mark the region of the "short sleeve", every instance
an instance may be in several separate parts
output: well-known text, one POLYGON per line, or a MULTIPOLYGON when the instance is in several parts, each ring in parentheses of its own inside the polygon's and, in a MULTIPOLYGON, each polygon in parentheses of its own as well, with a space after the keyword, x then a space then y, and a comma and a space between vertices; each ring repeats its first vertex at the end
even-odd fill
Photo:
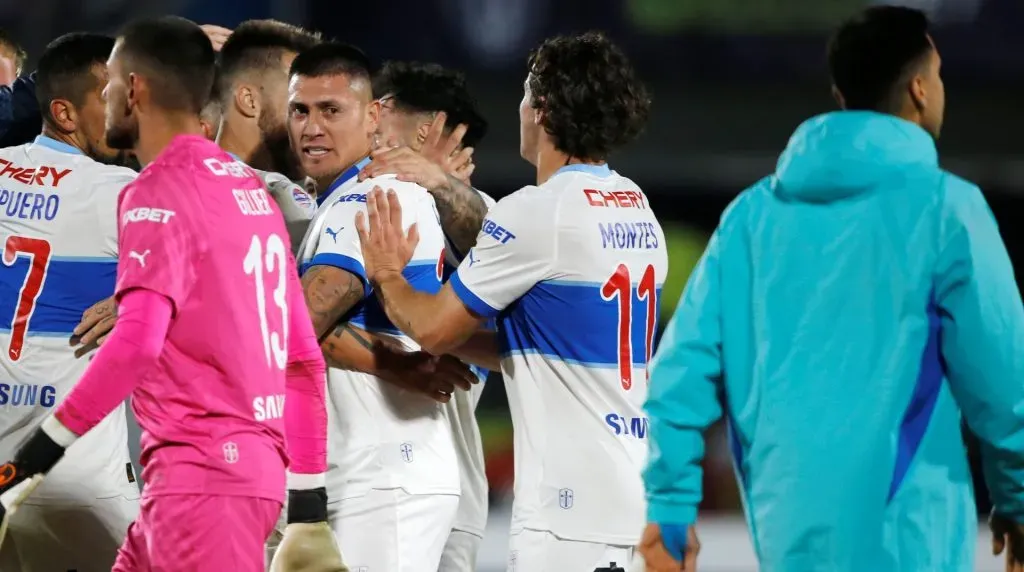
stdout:
POLYGON ((98 220, 98 228, 103 241, 103 255, 112 258, 117 258, 118 252, 118 205, 119 197, 123 189, 135 179, 135 173, 129 170, 117 169, 110 173, 105 173, 100 175, 93 186, 94 192, 92 203, 95 207, 98 220))
POLYGON ((537 208, 536 187, 528 187, 500 201, 491 209, 484 221, 475 246, 463 260, 449 281, 453 290, 466 307, 479 316, 490 318, 495 316, 539 282, 549 277, 557 245, 555 219, 557 210, 552 204, 546 209, 537 208))
POLYGON ((350 272, 358 277, 364 285, 364 294, 369 296, 370 288, 366 275, 359 238, 355 225, 355 217, 357 212, 366 212, 366 193, 349 193, 341 197, 330 208, 319 231, 316 250, 307 266, 322 265, 332 266, 350 272))
POLYGON ((316 211, 315 202, 303 188, 278 173, 259 172, 270 194, 278 206, 282 214, 294 249, 300 244, 308 226, 316 211))
POLYGON ((197 277, 196 262, 202 251, 194 215, 188 207, 183 183, 156 172, 142 176, 124 190, 119 209, 120 226, 117 287, 115 293, 118 298, 131 289, 142 288, 162 294, 172 301, 176 313, 184 303, 197 277))

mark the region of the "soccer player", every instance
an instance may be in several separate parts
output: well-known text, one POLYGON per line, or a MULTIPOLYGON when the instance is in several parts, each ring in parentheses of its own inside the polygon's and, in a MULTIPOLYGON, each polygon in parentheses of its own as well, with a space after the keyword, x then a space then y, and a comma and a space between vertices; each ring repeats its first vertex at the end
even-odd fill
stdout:
POLYGON ((703 431, 724 414, 730 423, 735 460, 761 570, 811 571, 974 570, 977 515, 960 427, 961 412, 981 440, 985 473, 994 505, 993 525, 997 552, 1010 539, 1008 570, 1021 570, 1024 541, 1024 311, 1008 255, 980 189, 940 169, 935 144, 943 121, 944 95, 939 56, 923 13, 905 7, 872 7, 841 26, 829 43, 828 58, 834 94, 843 110, 814 117, 797 128, 774 173, 741 194, 726 211, 680 301, 653 364, 650 395, 651 457, 645 473, 649 522, 643 545, 648 570, 678 570, 685 553, 687 571, 694 565, 696 546, 687 546, 701 498, 703 431))
POLYGON ((252 20, 241 23, 228 37, 221 50, 216 89, 223 118, 217 141, 223 149, 259 171, 286 220, 293 247, 298 246, 315 211, 314 203, 303 187, 292 181, 302 178, 297 159, 290 146, 287 128, 288 82, 289 67, 297 54, 319 43, 319 35, 292 25, 272 20, 252 20))
MULTIPOLYGON (((451 389, 433 384, 448 362, 424 354, 388 321, 370 292, 362 267, 359 243, 353 225, 356 213, 364 210, 366 192, 383 179, 401 189, 410 221, 417 224, 422 240, 405 273, 421 290, 438 291, 442 278, 444 238, 432 196, 418 185, 396 181, 393 176, 358 182, 355 177, 369 154, 377 128, 379 105, 372 97, 368 64, 362 52, 343 44, 324 43, 299 55, 292 64, 289 107, 291 137, 304 169, 326 192, 317 198, 323 201, 301 250, 302 281, 316 333, 321 336, 340 325, 352 333, 347 339, 364 340, 366 333, 386 338, 391 344, 356 346, 372 363, 347 370, 330 367, 328 392, 334 410, 328 480, 330 522, 350 566, 397 572, 435 572, 459 504, 459 473, 451 432, 443 405, 427 395, 441 393, 449 400, 451 389), (410 390, 414 384, 427 385, 426 395, 410 390), (388 359, 376 359, 381 351, 391 352, 388 359)), ((449 357, 465 373, 461 385, 467 389, 475 380, 466 367, 449 357)))
MULTIPOLYGON (((442 158, 460 155, 468 148, 467 158, 486 133, 487 122, 480 114, 461 74, 434 64, 387 62, 374 77, 373 90, 381 104, 378 140, 398 144, 400 148, 373 153, 374 159, 360 176, 372 176, 393 172, 400 178, 413 181, 432 191, 435 197, 450 197, 448 175, 441 165, 428 160, 421 152, 443 147, 442 158)), ((443 552, 439 572, 472 572, 476 570, 477 555, 487 522, 488 492, 481 438, 475 412, 488 372, 478 368, 474 372, 481 381, 468 391, 456 391, 445 405, 455 444, 460 473, 461 492, 458 511, 443 552)), ((443 280, 447 280, 459 262, 458 253, 451 240, 446 240, 443 280)), ((494 199, 480 192, 485 204, 494 205, 494 199)), ((470 234, 475 241, 479 228, 470 234)), ((453 204, 449 201, 443 205, 450 210, 453 204)))
POLYGON ((658 296, 668 265, 663 232, 644 193, 633 182, 610 169, 606 157, 639 134, 648 116, 649 101, 626 56, 602 34, 547 39, 531 55, 520 112, 521 154, 537 168, 537 183, 500 200, 489 212, 474 247, 438 294, 417 291, 400 272, 417 237, 404 235, 405 217, 397 194, 377 191, 368 199, 369 233, 363 216, 357 220, 366 275, 389 319, 431 354, 453 353, 484 368, 502 370, 514 423, 516 455, 515 497, 508 569, 536 572, 594 569, 629 562, 643 524, 641 465, 646 454, 646 420, 640 409, 646 394, 646 369, 657 321, 658 296), (482 323, 498 316, 497 336, 480 330, 482 323))
MULTIPOLYGON (((278 518, 287 482, 289 522, 299 524, 294 533, 310 536, 301 524, 325 521, 326 418, 322 359, 307 318, 282 219, 256 173, 200 136, 199 113, 213 82, 214 51, 200 28, 185 19, 168 17, 132 23, 123 31, 108 62, 106 141, 112 148, 131 149, 145 168, 119 197, 118 325, 74 389, 15 456, 14 461, 0 468, 0 499, 7 510, 58 462, 66 449, 132 393, 132 406, 141 427, 146 486, 140 513, 118 555, 114 570, 263 571, 263 543, 278 518)), ((334 549, 328 532, 324 549, 334 549)))
MULTIPOLYGON (((4 248, 0 277, 2 367, 4 382, 0 387, 0 458, 9 459, 60 401, 66 397, 86 369, 87 361, 76 359, 67 341, 83 310, 114 292, 117 257, 117 195, 136 176, 131 170, 102 164, 118 155, 104 143, 104 108, 101 93, 107 79, 106 62, 114 45, 113 37, 75 32, 57 39, 42 52, 38 65, 36 94, 44 116, 42 132, 33 143, 0 150, 0 225, 4 248)), ((0 550, 0 570, 110 570, 129 525, 138 513, 138 488, 129 455, 124 403, 118 403, 97 427, 67 452, 66 458, 11 523, 10 539, 0 550)))

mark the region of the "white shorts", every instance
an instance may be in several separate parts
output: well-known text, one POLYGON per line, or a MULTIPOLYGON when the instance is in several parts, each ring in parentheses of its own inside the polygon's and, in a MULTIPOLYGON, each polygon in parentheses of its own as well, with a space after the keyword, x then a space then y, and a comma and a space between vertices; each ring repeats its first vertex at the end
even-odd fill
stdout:
POLYGON ((444 547, 439 567, 437 572, 475 572, 479 548, 482 541, 482 537, 469 532, 453 529, 450 533, 444 547))
POLYGON ((628 570, 633 559, 634 547, 625 545, 615 545, 559 539, 549 532, 525 529, 510 536, 510 547, 507 572, 592 572, 598 568, 615 566, 628 570))
POLYGON ((352 572, 436 572, 458 508, 459 496, 438 494, 412 495, 401 489, 372 489, 364 496, 347 499, 328 504, 328 519, 338 541, 344 561, 352 572))
POLYGON ((139 502, 137 498, 116 497, 96 500, 90 504, 23 504, 11 521, 7 535, 0 549, 0 572, 49 572, 74 570, 78 572, 109 572, 114 563, 118 550, 125 538, 129 526, 139 513, 139 502))

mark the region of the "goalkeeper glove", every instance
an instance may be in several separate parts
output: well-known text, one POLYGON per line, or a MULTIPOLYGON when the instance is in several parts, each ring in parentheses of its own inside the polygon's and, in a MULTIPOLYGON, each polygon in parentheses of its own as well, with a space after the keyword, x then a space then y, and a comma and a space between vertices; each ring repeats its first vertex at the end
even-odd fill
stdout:
POLYGON ((344 564, 333 533, 327 522, 327 495, 324 485, 315 488, 303 489, 289 487, 288 493, 287 522, 282 539, 276 551, 270 567, 270 572, 349 572, 344 564))
POLYGON ((16 454, 14 460, 0 465, 0 515, 3 519, 0 523, 0 544, 2 544, 11 518, 22 504, 41 482, 45 474, 54 467, 64 455, 66 445, 60 443, 70 444, 76 437, 53 417, 49 417, 16 454))

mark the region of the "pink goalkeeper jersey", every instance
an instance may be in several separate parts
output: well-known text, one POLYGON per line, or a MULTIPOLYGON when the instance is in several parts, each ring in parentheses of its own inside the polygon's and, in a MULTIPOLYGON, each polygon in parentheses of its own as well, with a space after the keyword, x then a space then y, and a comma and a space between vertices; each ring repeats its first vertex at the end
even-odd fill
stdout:
POLYGON ((282 500, 285 492, 284 395, 288 344, 289 302, 300 287, 283 219, 256 172, 199 136, 179 136, 121 192, 119 203, 120 232, 117 296, 139 287, 167 296, 175 307, 171 326, 157 365, 143 377, 132 395, 132 408, 143 430, 141 442, 146 494, 214 494, 248 496, 282 500))

